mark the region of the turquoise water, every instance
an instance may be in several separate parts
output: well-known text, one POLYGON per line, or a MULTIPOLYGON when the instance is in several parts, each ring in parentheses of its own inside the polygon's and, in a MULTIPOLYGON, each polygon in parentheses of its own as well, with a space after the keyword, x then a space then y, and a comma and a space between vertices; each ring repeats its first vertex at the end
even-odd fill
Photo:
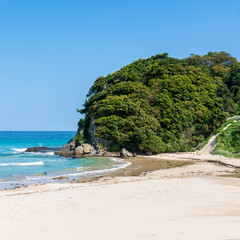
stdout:
POLYGON ((25 185, 50 182, 57 182, 52 178, 60 176, 65 176, 70 179, 98 175, 107 171, 113 171, 126 166, 126 163, 110 158, 95 158, 91 157, 78 159, 66 158, 53 155, 53 152, 43 153, 23 153, 24 150, 29 147, 39 146, 48 147, 60 147, 66 144, 70 139, 74 137, 75 132, 0 132, 0 189, 14 187, 19 184, 20 185, 25 184, 25 185))

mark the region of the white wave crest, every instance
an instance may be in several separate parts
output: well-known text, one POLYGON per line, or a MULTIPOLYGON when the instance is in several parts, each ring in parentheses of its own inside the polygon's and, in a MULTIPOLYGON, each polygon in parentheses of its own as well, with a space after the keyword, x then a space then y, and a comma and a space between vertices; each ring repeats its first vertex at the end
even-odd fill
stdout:
POLYGON ((41 155, 50 156, 54 155, 54 152, 26 152, 23 154, 34 155, 41 155))
POLYGON ((85 168, 80 167, 74 168, 77 170, 82 172, 71 173, 59 175, 52 176, 54 175, 48 176, 37 176, 39 177, 33 176, 35 177, 28 176, 27 175, 26 180, 31 181, 46 181, 50 179, 53 180, 53 178, 55 178, 63 176, 71 178, 76 177, 82 177, 80 178, 96 176, 106 173, 113 172, 126 167, 132 164, 133 163, 129 162, 122 161, 123 163, 122 165, 118 165, 113 167, 114 168, 98 170, 88 171, 81 171, 85 168))
POLYGON ((16 153, 21 153, 26 151, 28 149, 26 148, 12 148, 10 149, 16 153))
POLYGON ((49 155, 54 155, 54 152, 46 152, 42 154, 49 155))
POLYGON ((43 165, 44 163, 43 161, 40 161, 36 162, 32 162, 18 163, 19 162, 13 163, 4 163, 0 164, 0 166, 30 166, 43 165))
POLYGON ((117 170, 125 168, 132 164, 131 162, 120 161, 124 164, 112 166, 114 167, 112 168, 99 170, 87 171, 75 173, 73 173, 62 175, 65 176, 69 176, 69 177, 73 176, 77 176, 81 177, 82 176, 86 177, 89 176, 93 176, 105 173, 117 171, 117 170))

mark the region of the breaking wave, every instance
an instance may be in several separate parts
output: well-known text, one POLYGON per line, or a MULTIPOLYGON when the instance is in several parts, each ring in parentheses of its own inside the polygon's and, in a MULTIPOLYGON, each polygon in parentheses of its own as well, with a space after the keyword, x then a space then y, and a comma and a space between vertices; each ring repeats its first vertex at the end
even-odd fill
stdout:
POLYGON ((28 149, 26 148, 12 148, 10 149, 16 153, 22 153, 26 151, 28 149))
POLYGON ((43 161, 39 161, 37 162, 27 162, 23 163, 25 162, 21 163, 17 163, 19 162, 13 163, 1 163, 0 166, 33 166, 40 165, 44 165, 44 162, 43 161))

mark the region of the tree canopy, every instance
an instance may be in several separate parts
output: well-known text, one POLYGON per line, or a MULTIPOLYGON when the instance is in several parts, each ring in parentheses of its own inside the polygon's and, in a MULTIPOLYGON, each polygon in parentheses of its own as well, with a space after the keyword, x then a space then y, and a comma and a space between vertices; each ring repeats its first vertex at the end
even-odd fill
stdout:
POLYGON ((140 59, 105 77, 99 77, 90 89, 83 109, 77 110, 86 116, 79 121, 79 128, 77 136, 87 142, 98 142, 107 146, 112 150, 118 150, 124 147, 132 151, 150 152, 155 153, 181 151, 188 151, 195 147, 202 142, 225 121, 226 117, 240 112, 240 63, 227 52, 210 52, 206 55, 202 56, 192 54, 186 59, 170 58, 167 53, 159 54, 147 59, 140 59))

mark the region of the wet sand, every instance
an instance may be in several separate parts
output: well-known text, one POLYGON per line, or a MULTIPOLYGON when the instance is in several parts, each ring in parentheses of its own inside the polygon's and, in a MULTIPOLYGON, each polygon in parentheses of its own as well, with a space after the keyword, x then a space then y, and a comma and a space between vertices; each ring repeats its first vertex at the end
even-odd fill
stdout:
POLYGON ((124 161, 131 162, 131 165, 130 165, 123 169, 120 169, 114 172, 106 173, 102 175, 95 177, 93 177, 78 179, 74 182, 80 183, 94 181, 101 179, 99 178, 113 177, 117 177, 142 176, 146 174, 148 172, 150 172, 162 169, 167 169, 177 167, 188 166, 186 165, 194 164, 195 162, 191 160, 173 160, 169 161, 169 160, 153 158, 148 156, 139 156, 137 157, 131 158, 124 161))

